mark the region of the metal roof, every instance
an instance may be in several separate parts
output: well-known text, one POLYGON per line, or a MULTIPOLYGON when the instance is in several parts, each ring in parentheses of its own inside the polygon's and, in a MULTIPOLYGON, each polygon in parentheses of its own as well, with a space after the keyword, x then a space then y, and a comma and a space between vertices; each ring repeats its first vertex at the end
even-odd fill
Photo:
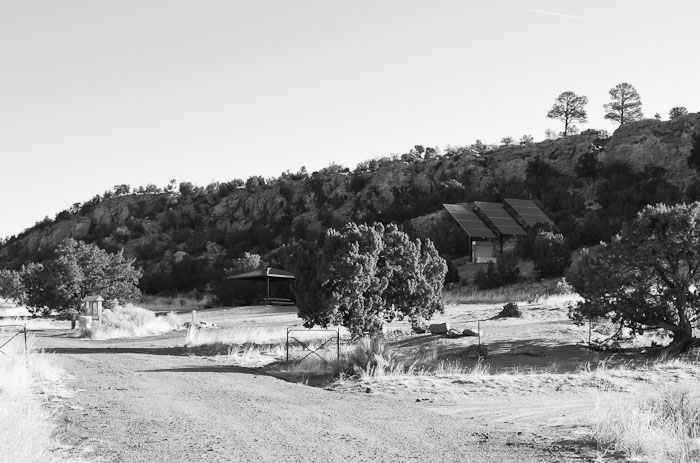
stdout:
POLYGON ((504 199, 505 203, 510 206, 523 221, 527 225, 531 227, 539 223, 543 223, 554 224, 551 220, 532 200, 514 199, 504 199))
POLYGON ((500 203, 481 202, 475 201, 476 206, 489 220, 502 235, 526 235, 527 233, 508 213, 500 203))
POLYGON ((295 279, 295 277, 292 273, 285 271, 268 267, 264 269, 260 269, 240 274, 227 277, 227 279, 239 279, 256 280, 279 279, 295 279))
POLYGON ((462 204, 442 204, 448 212, 469 235, 470 237, 481 238, 496 238, 496 236, 486 224, 472 211, 462 204))

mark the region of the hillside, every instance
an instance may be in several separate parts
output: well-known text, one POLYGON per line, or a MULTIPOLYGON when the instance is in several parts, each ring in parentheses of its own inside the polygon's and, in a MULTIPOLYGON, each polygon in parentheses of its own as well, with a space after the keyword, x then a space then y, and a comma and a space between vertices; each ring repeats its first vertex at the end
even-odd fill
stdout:
POLYGON ((404 155, 366 161, 352 170, 334 165, 308 175, 304 169, 272 179, 254 178, 198 187, 184 182, 178 192, 172 185, 164 190, 151 186, 132 193, 124 188, 106 193, 58 214, 55 220, 45 220, 19 235, 8 239, 0 248, 0 268, 17 268, 30 260, 39 261, 51 255, 51 249, 68 236, 93 243, 112 251, 122 249, 145 269, 142 287, 146 292, 208 290, 222 278, 231 260, 246 252, 258 253, 274 263, 277 248, 293 240, 315 240, 326 227, 337 227, 349 221, 364 222, 397 222, 411 235, 432 238, 443 255, 450 258, 463 254, 464 234, 442 210, 441 203, 525 197, 536 199, 559 227, 574 248, 595 243, 616 233, 623 220, 632 216, 643 204, 700 199, 700 179, 687 166, 692 134, 700 131, 700 112, 665 122, 649 120, 623 125, 609 138, 600 138, 597 131, 532 144, 495 147, 476 145, 448 149, 442 154, 418 146, 404 155))

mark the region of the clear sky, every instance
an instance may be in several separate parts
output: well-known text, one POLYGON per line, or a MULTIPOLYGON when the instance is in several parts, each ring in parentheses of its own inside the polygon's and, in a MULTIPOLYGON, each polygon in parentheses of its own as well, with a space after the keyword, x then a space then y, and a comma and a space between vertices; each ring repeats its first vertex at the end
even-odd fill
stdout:
POLYGON ((700 112, 700 63, 697 50, 700 3, 694 0, 602 0, 576 1, 554 0, 429 1, 399 0, 190 0, 0 0, 0 238, 15 234, 44 218, 121 184, 165 186, 171 178, 200 185, 256 175, 270 177, 305 166, 312 172, 335 162, 352 168, 364 159, 405 152, 418 143, 428 146, 465 145, 480 139, 488 143, 529 134, 541 141, 547 128, 563 130, 561 122, 545 118, 557 94, 570 90, 588 97, 589 122, 578 127, 614 130, 616 125, 602 118, 609 89, 626 80, 638 89, 646 117, 658 112, 666 119, 671 106, 686 106, 690 112, 700 112))

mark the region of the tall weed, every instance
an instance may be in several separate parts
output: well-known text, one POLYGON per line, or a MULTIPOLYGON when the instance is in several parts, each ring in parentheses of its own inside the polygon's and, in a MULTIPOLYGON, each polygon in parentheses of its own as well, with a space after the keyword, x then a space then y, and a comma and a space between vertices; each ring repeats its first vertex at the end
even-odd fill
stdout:
POLYGON ((59 388, 62 371, 57 367, 49 354, 30 352, 25 358, 23 343, 15 348, 9 344, 3 350, 12 354, 14 361, 4 356, 0 360, 0 461, 32 463, 59 463, 65 460, 53 451, 59 447, 52 437, 55 426, 49 411, 44 407, 44 400, 50 395, 56 395, 59 388))
POLYGON ((696 389, 676 386, 665 388, 659 391, 636 397, 628 401, 619 401, 599 400, 596 409, 596 421, 594 425, 594 435, 600 446, 624 452, 628 457, 643 461, 685 463, 700 461, 700 394, 696 389))

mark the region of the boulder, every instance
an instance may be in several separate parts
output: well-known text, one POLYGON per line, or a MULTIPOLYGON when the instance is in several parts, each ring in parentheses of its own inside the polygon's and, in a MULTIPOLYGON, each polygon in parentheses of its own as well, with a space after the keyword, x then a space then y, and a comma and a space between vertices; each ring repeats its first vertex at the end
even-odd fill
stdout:
POLYGON ((493 318, 521 318, 522 314, 519 308, 516 303, 507 303, 503 308, 499 314, 493 318))
POLYGON ((468 329, 464 329, 462 332, 462 336, 473 337, 477 337, 478 335, 478 333, 468 329))
POLYGON ((429 324, 428 331, 432 334, 446 334, 449 330, 450 332, 450 327, 448 323, 447 322, 443 323, 429 324))
POLYGON ((452 328, 451 328, 444 334, 448 337, 455 338, 460 337, 462 336, 462 332, 459 330, 452 328))
POLYGON ((427 332, 428 330, 428 326, 426 322, 422 318, 415 320, 412 324, 412 329, 414 333, 418 334, 422 334, 427 332))

